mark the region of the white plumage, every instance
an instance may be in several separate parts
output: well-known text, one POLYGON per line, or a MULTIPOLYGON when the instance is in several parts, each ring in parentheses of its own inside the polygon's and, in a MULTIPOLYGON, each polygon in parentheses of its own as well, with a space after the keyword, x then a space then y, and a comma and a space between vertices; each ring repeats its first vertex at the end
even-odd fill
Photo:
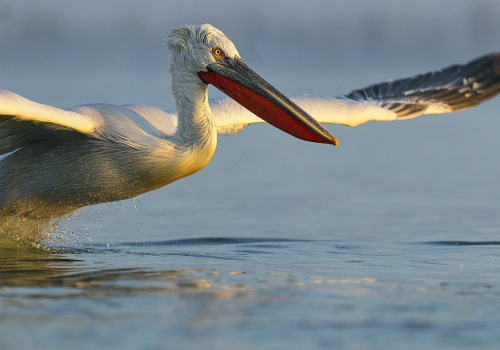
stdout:
MULTIPOLYGON (((168 45, 171 55, 172 92, 174 96, 176 111, 164 112, 151 106, 97 104, 80 106, 64 110, 34 102, 8 91, 0 90, 0 178, 0 215, 4 217, 12 215, 36 218, 51 218, 63 215, 83 206, 128 198, 159 188, 202 169, 209 161, 216 148, 216 133, 233 135, 249 124, 265 121, 237 103, 257 103, 252 98, 231 95, 247 88, 265 97, 264 102, 279 106, 279 122, 291 116, 292 122, 301 125, 282 129, 295 135, 303 130, 312 133, 311 141, 337 143, 335 139, 300 110, 252 72, 242 79, 239 74, 246 71, 233 44, 218 30, 209 25, 177 28, 170 36, 168 45), (207 81, 239 101, 226 98, 207 100, 207 81), (225 78, 222 83, 212 80, 221 76, 225 78)), ((470 107, 496 95, 500 89, 500 54, 491 54, 461 66, 452 66, 446 69, 414 77, 371 86, 338 98, 296 97, 292 101, 320 122, 355 126, 371 120, 387 121, 414 117, 421 114, 442 113, 470 107)), ((261 111, 260 117, 268 119, 267 115, 261 111)), ((306 139, 310 136, 297 136, 306 139)))

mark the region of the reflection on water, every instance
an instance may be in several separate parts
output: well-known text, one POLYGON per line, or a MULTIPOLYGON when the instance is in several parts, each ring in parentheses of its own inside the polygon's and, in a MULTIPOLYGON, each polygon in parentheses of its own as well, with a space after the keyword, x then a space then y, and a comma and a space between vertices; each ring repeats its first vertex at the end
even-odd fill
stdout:
POLYGON ((190 348, 194 344, 210 344, 209 348, 235 348, 234 344, 242 344, 241 348, 285 348, 291 342, 301 348, 331 348, 335 344, 352 344, 357 334, 364 334, 357 341, 360 348, 382 348, 390 335, 393 343, 403 345, 410 339, 422 340, 431 347, 457 348, 466 342, 473 345, 478 337, 491 344, 500 339, 496 335, 497 322, 483 322, 485 316, 498 321, 500 286, 496 281, 495 261, 498 245, 481 241, 456 244, 451 242, 397 243, 379 243, 332 240, 309 240, 203 237, 195 239, 171 240, 160 242, 130 242, 106 244, 82 244, 75 248, 62 244, 51 245, 50 250, 39 250, 26 246, 2 247, 0 253, 0 349, 39 348, 38 343, 48 344, 46 348, 82 348, 82 338, 87 347, 140 348, 162 349, 168 344, 175 348, 190 348), (37 329, 30 337, 24 337, 28 329, 37 329))
MULTIPOLYGON (((252 289, 242 284, 221 284, 217 282, 218 272, 208 269, 159 270, 155 271, 130 268, 132 269, 108 269, 75 273, 58 277, 56 281, 66 287, 77 289, 81 295, 85 293, 103 298, 121 296, 142 296, 146 293, 154 293, 158 294, 172 293, 176 294, 184 292, 195 291, 197 297, 222 298, 238 296, 243 296, 252 289)), ((230 276, 240 275, 240 271, 226 274, 230 276)))
MULTIPOLYGON (((67 296, 89 294, 105 298, 115 296, 129 296, 142 293, 156 293, 197 291, 197 297, 222 298, 244 296, 252 290, 252 281, 243 282, 238 276, 245 275, 244 271, 234 270, 218 271, 212 268, 191 268, 164 270, 159 270, 150 265, 144 268, 109 268, 107 263, 99 263, 97 267, 93 266, 94 259, 112 259, 115 254, 142 256, 148 255, 170 257, 182 257, 224 260, 238 260, 237 256, 231 256, 203 251, 203 247, 208 246, 232 245, 253 247, 252 253, 258 252, 257 248, 274 249, 281 243, 296 242, 292 240, 280 239, 243 239, 221 238, 201 238, 158 242, 146 242, 124 243, 110 247, 103 244, 88 245, 82 248, 73 248, 53 246, 45 246, 39 249, 11 240, 3 240, 0 250, 0 287, 7 291, 14 287, 37 287, 36 296, 42 293, 40 288, 62 288, 61 293, 67 296), (155 250, 145 253, 140 250, 145 247, 155 250), (162 251, 163 247, 174 247, 173 251, 162 251), (188 251, 176 251, 178 247, 188 247, 188 251)), ((268 281, 279 281, 282 285, 304 285, 287 274, 269 272, 268 281)))
POLYGON ((0 286, 4 288, 9 287, 51 287, 63 285, 62 278, 65 274, 73 272, 77 268, 79 260, 73 259, 44 250, 38 250, 11 242, 10 246, 0 245, 0 286))
MULTIPOLYGON (((43 294, 42 289, 47 288, 48 293, 53 294, 52 288, 64 288, 59 291, 65 295, 97 295, 104 298, 115 296, 130 296, 143 293, 175 293, 196 292, 198 297, 221 298, 246 296, 257 288, 262 291, 274 287, 300 287, 305 285, 322 284, 373 285, 378 279, 371 277, 331 279, 317 274, 295 275, 286 272, 269 270, 255 271, 248 266, 249 270, 240 270, 234 262, 244 262, 249 256, 262 256, 273 262, 279 254, 289 254, 288 248, 296 249, 302 245, 315 242, 307 240, 249 238, 220 238, 216 237, 165 241, 161 242, 127 242, 113 245, 99 244, 88 244, 83 247, 75 248, 53 245, 40 250, 11 240, 10 245, 4 242, 0 252, 0 286, 5 291, 18 287, 36 287, 36 295, 43 294), (140 256, 144 259, 149 256, 153 259, 189 259, 197 262, 191 265, 200 265, 201 258, 201 267, 162 269, 148 262, 145 267, 112 267, 114 260, 133 260, 140 256)), ((346 246, 334 245, 340 250, 346 250, 346 246)), ((172 266, 180 266, 176 261, 172 266)))

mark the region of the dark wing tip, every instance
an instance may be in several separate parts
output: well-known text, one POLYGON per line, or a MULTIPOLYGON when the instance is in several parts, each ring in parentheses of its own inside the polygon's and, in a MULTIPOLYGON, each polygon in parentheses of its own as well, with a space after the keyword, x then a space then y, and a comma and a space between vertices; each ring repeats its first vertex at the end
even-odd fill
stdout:
POLYGON ((372 85, 365 88, 353 91, 344 97, 355 100, 369 100, 382 102, 382 106, 397 113, 398 118, 405 118, 418 114, 423 113, 429 104, 440 103, 447 105, 452 111, 456 111, 468 108, 483 102, 497 95, 500 91, 500 52, 485 55, 462 65, 453 65, 438 71, 434 71, 409 78, 400 79, 372 85))

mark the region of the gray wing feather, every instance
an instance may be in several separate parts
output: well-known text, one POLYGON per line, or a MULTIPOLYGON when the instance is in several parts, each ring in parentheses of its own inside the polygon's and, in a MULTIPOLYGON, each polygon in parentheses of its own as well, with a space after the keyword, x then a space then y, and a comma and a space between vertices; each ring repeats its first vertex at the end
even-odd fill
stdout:
POLYGON ((398 119, 404 119, 424 113, 431 106, 444 108, 451 112, 472 107, 493 97, 500 92, 500 53, 493 53, 481 57, 463 65, 453 65, 438 71, 434 71, 409 78, 394 80, 379 84, 375 84, 359 90, 355 90, 342 97, 357 101, 379 101, 382 107, 397 113, 398 119))
POLYGON ((8 153, 20 148, 27 144, 34 143, 41 141, 50 142, 56 142, 68 138, 76 139, 87 136, 72 129, 61 126, 55 126, 45 123, 34 123, 31 121, 20 121, 14 116, 0 115, 0 155, 8 153))

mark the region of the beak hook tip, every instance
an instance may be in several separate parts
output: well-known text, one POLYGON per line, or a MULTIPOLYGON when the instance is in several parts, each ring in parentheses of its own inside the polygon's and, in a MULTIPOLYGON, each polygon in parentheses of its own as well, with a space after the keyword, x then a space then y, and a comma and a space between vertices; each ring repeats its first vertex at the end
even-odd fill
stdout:
POLYGON ((332 144, 336 147, 338 147, 339 143, 337 138, 333 136, 332 137, 332 144))

